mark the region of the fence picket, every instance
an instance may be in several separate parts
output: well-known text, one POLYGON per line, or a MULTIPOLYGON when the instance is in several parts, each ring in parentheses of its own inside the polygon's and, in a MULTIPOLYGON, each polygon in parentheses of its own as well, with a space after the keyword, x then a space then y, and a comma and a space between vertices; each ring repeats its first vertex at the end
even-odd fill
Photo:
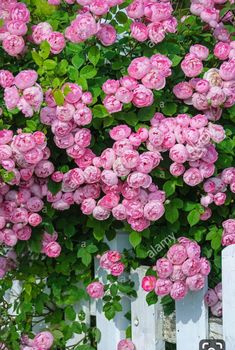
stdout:
POLYGON ((222 275, 223 295, 223 336, 226 343, 226 350, 234 350, 235 346, 235 305, 234 301, 235 291, 235 245, 230 245, 223 250, 222 255, 222 275))
POLYGON ((191 350, 198 350, 200 340, 208 338, 208 310, 204 302, 204 296, 207 290, 207 280, 205 286, 201 291, 197 292, 189 292, 186 297, 182 300, 176 302, 176 336, 177 350, 185 350, 189 345, 191 350))
MULTIPOLYGON (((122 339, 126 339, 125 331, 131 322, 126 319, 125 314, 130 311, 131 305, 130 299, 124 296, 121 301, 123 310, 117 313, 113 320, 107 320, 102 310, 103 306, 102 300, 98 300, 96 306, 96 324, 97 328, 101 331, 101 339, 97 346, 97 350, 116 350, 118 342, 122 339)), ((121 252, 125 249, 129 249, 130 245, 128 235, 122 232, 118 232, 116 237, 113 241, 106 242, 112 250, 117 250, 121 252)), ((95 266, 96 276, 99 277, 100 281, 106 282, 106 272, 103 270, 98 268, 98 261, 96 261, 95 266)))
POLYGON ((135 283, 135 288, 137 292, 137 299, 133 300, 131 304, 132 326, 132 340, 136 347, 136 350, 141 350, 145 349, 152 350, 165 350, 165 343, 162 339, 162 329, 163 325, 162 308, 159 302, 155 305, 148 306, 146 299, 146 292, 143 291, 141 284, 142 279, 145 275, 146 271, 148 267, 142 266, 132 271, 132 279, 135 283))

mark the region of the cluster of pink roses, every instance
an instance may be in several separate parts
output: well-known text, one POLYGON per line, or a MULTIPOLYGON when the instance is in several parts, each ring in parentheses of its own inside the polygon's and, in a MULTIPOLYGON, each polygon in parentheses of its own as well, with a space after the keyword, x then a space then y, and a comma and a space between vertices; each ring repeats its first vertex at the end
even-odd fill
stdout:
POLYGON ((65 39, 63 34, 57 31, 53 31, 53 30, 52 26, 48 23, 46 22, 42 22, 38 24, 33 26, 32 27, 32 33, 31 38, 32 40, 35 44, 40 45, 43 41, 47 41, 49 44, 51 49, 51 53, 54 54, 58 54, 63 51, 64 48, 66 44, 65 39))
MULTIPOLYGON (((233 18, 233 14, 230 10, 224 15, 220 17, 220 10, 227 2, 227 0, 191 0, 191 5, 190 9, 192 14, 200 17, 203 22, 207 23, 209 27, 213 29, 213 33, 215 38, 220 41, 225 41, 223 42, 229 41, 230 37, 230 33, 224 26, 223 22, 230 21, 231 16, 233 18)), ((230 4, 234 4, 234 0, 229 0, 230 4)))
POLYGON ((2 41, 2 46, 5 51, 11 56, 16 56, 20 54, 24 51, 25 46, 25 42, 23 37, 27 32, 27 25, 30 20, 30 13, 27 7, 24 3, 19 2, 16 0, 1 0, 0 7, 0 19, 3 20, 3 26, 0 27, 0 41, 2 41))
POLYGON ((166 56, 159 54, 155 54, 150 58, 144 57, 135 58, 128 67, 128 75, 123 77, 119 80, 108 80, 103 84, 102 88, 106 96, 103 103, 107 110, 111 113, 122 111, 123 104, 132 103, 138 108, 146 107, 153 104, 154 98, 152 90, 160 90, 164 88, 166 83, 166 77, 171 75, 171 68, 172 63, 166 56))
POLYGON ((185 183, 190 186, 195 186, 202 182, 204 178, 208 178, 213 175, 215 169, 214 164, 218 157, 217 151, 211 141, 218 143, 222 141, 225 137, 225 132, 222 126, 209 123, 207 119, 204 115, 198 114, 191 118, 188 114, 180 114, 176 117, 172 118, 166 118, 160 113, 156 113, 151 121, 151 125, 147 142, 147 148, 153 152, 162 152, 169 151, 169 157, 173 162, 170 167, 170 173, 174 176, 179 176, 183 174, 183 178, 185 183), (184 163, 188 162, 190 168, 186 170, 184 163))
MULTIPOLYGON (((181 64, 181 67, 187 77, 193 78, 187 82, 180 82, 173 88, 173 92, 177 98, 184 100, 185 104, 192 105, 199 111, 203 111, 209 120, 217 120, 221 117, 222 111, 222 107, 227 108, 232 107, 235 103, 235 58, 230 58, 230 60, 223 63, 222 64, 219 69, 215 68, 211 68, 204 74, 203 78, 194 78, 202 72, 203 66, 201 59, 202 57, 202 53, 205 53, 204 58, 208 56, 209 50, 205 47, 201 45, 195 45, 190 48, 190 52, 184 59, 181 64)), ((217 54, 221 57, 224 53, 224 49, 221 45, 216 47, 217 54)), ((235 50, 231 49, 231 56, 234 56, 235 50)), ((225 45, 224 43, 218 43, 220 44, 225 45)))
POLYGON ((99 264, 102 269, 106 270, 106 271, 114 276, 119 276, 124 272, 125 266, 120 260, 121 260, 121 256, 122 257, 120 252, 112 250, 110 250, 106 252, 100 257, 99 258, 99 264))
POLYGON ((235 244, 235 219, 229 219, 225 221, 222 224, 224 231, 223 229, 222 244, 224 246, 228 246, 232 244, 235 244))
POLYGON ((176 18, 172 16, 173 9, 170 0, 162 0, 157 2, 153 1, 135 0, 127 7, 127 13, 130 18, 134 19, 134 21, 131 25, 131 36, 137 40, 141 42, 145 41, 149 38, 152 42, 156 44, 164 40, 166 33, 175 33, 177 28, 177 22, 176 18), (145 24, 147 21, 147 25, 145 24))
POLYGON ((42 331, 35 336, 34 339, 30 339, 28 336, 24 335, 21 338, 21 345, 20 349, 23 350, 48 350, 52 347, 54 340, 54 338, 51 332, 47 331, 42 331))
MULTIPOLYGON (((217 43, 214 48, 214 55, 220 60, 235 59, 235 41, 227 42, 223 42, 221 41, 217 43)), ((233 80, 235 80, 234 78, 233 80)))
POLYGON ((230 188, 231 192, 235 193, 235 170, 234 166, 229 168, 225 168, 217 177, 212 177, 205 181, 203 185, 203 189, 207 194, 203 196, 202 196, 200 201, 202 206, 203 205, 206 209, 206 214, 205 219, 207 219, 211 216, 212 212, 210 208, 208 208, 209 205, 213 203, 218 206, 220 206, 224 204, 226 200, 226 191, 228 186, 230 186, 230 188))
POLYGON ((52 234, 45 232, 44 231, 42 241, 42 245, 41 252, 51 258, 55 258, 59 256, 61 252, 61 247, 59 243, 55 241, 58 239, 58 235, 56 231, 52 234))
POLYGON ((45 101, 48 105, 40 110, 40 119, 43 124, 51 126, 51 129, 54 135, 54 141, 57 147, 62 149, 66 149, 67 154, 74 159, 76 163, 80 166, 80 163, 88 157, 91 152, 87 147, 90 145, 91 139, 91 134, 90 130, 82 127, 89 124, 92 120, 92 111, 86 106, 92 102, 92 96, 90 92, 83 92, 80 86, 74 83, 66 83, 62 88, 65 100, 63 105, 58 106, 55 101, 51 90, 46 91, 45 101))
POLYGON ((32 117, 34 113, 39 111, 43 100, 43 93, 42 89, 39 84, 36 83, 38 76, 37 72, 33 70, 24 70, 19 73, 14 77, 10 71, 6 70, 0 70, 0 87, 4 88, 4 101, 6 106, 8 110, 12 110, 17 108, 27 117, 32 117))
POLYGON ((0 212, 0 242, 10 246, 14 246, 18 240, 29 240, 32 231, 31 227, 37 226, 41 223, 42 219, 38 213, 42 210, 44 203, 42 199, 47 192, 46 178, 52 174, 54 170, 54 166, 48 159, 50 155, 50 151, 46 146, 45 136, 42 132, 38 131, 32 134, 26 133, 22 133, 14 136, 11 130, 2 130, 0 133, 0 164, 8 171, 13 172, 13 179, 0 182, 0 201, 1 205, 0 212), (10 188, 15 185, 19 187, 16 190, 10 188))
POLYGON ((178 243, 173 245, 167 252, 167 258, 161 258, 157 260, 156 265, 153 269, 157 272, 157 278, 154 276, 145 276, 142 281, 142 287, 145 291, 149 292, 154 290, 158 296, 163 296, 170 295, 173 299, 178 300, 182 299, 187 295, 188 291, 198 291, 204 287, 205 282, 205 278, 210 272, 210 264, 206 258, 200 257, 201 249, 198 244, 185 237, 178 238, 178 243))
MULTIPOLYGON (((6 256, 0 256, 0 279, 4 278, 4 277, 6 274, 8 272, 15 268, 16 268, 16 261, 17 257, 14 251, 11 250, 7 252, 6 256)), ((0 348, 1 350, 1 346, 0 348)))
POLYGON ((83 42, 89 38, 95 35, 100 42, 105 46, 109 46, 113 44, 116 40, 117 35, 114 27, 110 24, 103 23, 99 22, 99 17, 109 12, 110 7, 115 6, 122 3, 124 0, 101 1, 93 0, 91 1, 81 0, 77 2, 83 6, 80 12, 67 28, 65 32, 65 37, 70 41, 74 43, 78 43, 83 42))
POLYGON ((222 315, 222 283, 220 283, 216 285, 214 289, 208 289, 208 290, 204 298, 206 305, 211 308, 210 309, 212 314, 217 317, 221 317, 222 315))
POLYGON ((124 221, 125 219, 131 225, 134 230, 141 231, 148 227, 151 221, 157 221, 164 213, 165 192, 158 190, 157 186, 152 183, 152 177, 148 174, 159 164, 161 157, 159 152, 144 152, 139 155, 138 148, 148 137, 148 130, 144 128, 140 128, 136 133, 131 133, 131 129, 125 125, 119 125, 110 131, 111 138, 115 140, 112 148, 108 148, 102 152, 101 157, 95 157, 95 154, 88 149, 86 154, 75 160, 79 168, 75 168, 64 174, 56 172, 52 175, 52 179, 62 183, 61 190, 54 196, 48 198, 54 208, 60 210, 68 209, 71 205, 75 203, 81 206, 82 213, 86 215, 92 214, 96 220, 105 220, 112 214, 115 219, 124 221))
POLYGON ((117 350, 135 350, 136 348, 132 341, 129 339, 124 339, 122 340, 118 343, 117 350))

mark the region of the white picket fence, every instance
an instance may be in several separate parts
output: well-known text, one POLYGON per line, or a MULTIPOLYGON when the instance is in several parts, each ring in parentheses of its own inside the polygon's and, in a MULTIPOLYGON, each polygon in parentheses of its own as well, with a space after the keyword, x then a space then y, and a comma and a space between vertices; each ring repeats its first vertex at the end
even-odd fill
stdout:
MULTIPOLYGON (((91 316, 96 316, 96 326, 101 330, 101 340, 97 346, 97 350, 117 350, 117 345, 120 340, 126 338, 125 333, 127 327, 131 325, 132 333, 132 340, 136 347, 136 350, 165 350, 166 342, 176 343, 177 350, 186 350, 190 345, 190 350, 198 350, 200 340, 205 339, 224 339, 226 343, 226 350, 235 350, 235 244, 224 249, 222 253, 222 272, 223 294, 223 321, 217 318, 208 318, 208 310, 204 302, 204 296, 207 290, 207 286, 199 292, 191 292, 181 301, 176 302, 176 312, 172 316, 165 317, 160 302, 155 305, 148 306, 146 300, 146 294, 141 287, 141 281, 148 267, 142 266, 137 269, 132 271, 131 278, 135 283, 135 288, 137 292, 137 298, 133 300, 127 297, 123 297, 121 302, 123 310, 116 314, 115 318, 110 321, 106 319, 102 310, 102 300, 85 304, 83 308, 86 313, 86 321, 89 325, 91 316), (125 314, 131 310, 131 322, 126 319, 125 314)), ((129 248, 128 236, 119 232, 114 241, 108 242, 110 249, 115 249, 122 251, 129 248)), ((100 280, 105 282, 106 275, 98 266, 96 262, 96 275, 100 280)), ((67 345, 72 345, 77 343, 81 339, 81 335, 77 335, 73 339, 69 341, 67 345)), ((14 288, 7 297, 8 299, 12 298, 12 291, 15 296, 20 288, 17 283, 14 288)), ((45 326, 39 323, 35 332, 39 331, 45 326)))

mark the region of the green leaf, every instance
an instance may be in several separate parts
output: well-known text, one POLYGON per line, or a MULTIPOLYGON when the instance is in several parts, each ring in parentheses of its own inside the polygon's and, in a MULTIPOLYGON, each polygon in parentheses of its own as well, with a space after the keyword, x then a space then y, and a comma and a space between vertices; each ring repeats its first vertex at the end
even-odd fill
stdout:
POLYGON ((47 41, 43 41, 40 45, 40 50, 39 54, 43 59, 47 59, 49 57, 51 48, 49 43, 47 41))
POLYGON ((197 209, 193 209, 187 216, 187 219, 191 227, 195 225, 199 222, 200 218, 200 213, 197 209))
POLYGON ((165 101, 164 106, 162 109, 162 113, 168 116, 172 116, 176 113, 177 109, 177 104, 169 102, 170 103, 166 102, 165 101))
POLYGON ((168 197, 172 195, 175 191, 175 182, 174 180, 170 180, 166 182, 165 182, 163 186, 163 190, 166 192, 167 196, 168 197))
POLYGON ((127 15, 123 12, 119 11, 121 12, 119 12, 115 15, 115 19, 121 24, 125 24, 126 23, 128 19, 127 15))
POLYGON ((85 61, 84 57, 81 56, 77 54, 78 55, 73 56, 72 61, 73 66, 78 69, 83 65, 85 61))
POLYGON ((56 90, 55 92, 54 90, 53 96, 55 100, 57 105, 62 106, 63 106, 64 102, 64 96, 61 90, 56 90))
POLYGON ((53 181, 50 179, 49 178, 48 185, 48 190, 54 195, 56 195, 61 189, 62 183, 57 183, 53 181))
POLYGON ((73 321, 76 319, 76 313, 73 308, 72 306, 67 306, 65 309, 65 315, 68 320, 73 321))
POLYGON ((109 114, 107 110, 103 105, 95 105, 93 109, 92 108, 93 113, 93 116, 97 118, 103 118, 109 115, 109 114))
POLYGON ((80 257, 82 259, 82 263, 86 266, 87 266, 91 263, 92 259, 92 255, 85 249, 87 248, 80 248, 78 251, 77 255, 78 259, 80 257))
POLYGON ((90 79, 96 76, 97 72, 97 71, 92 65, 88 65, 84 67, 83 67, 80 72, 80 76, 86 79, 90 79))
POLYGON ((157 303, 158 299, 158 297, 155 292, 156 291, 151 291, 151 292, 147 294, 146 299, 148 305, 152 305, 157 303))
POLYGON ((134 232, 133 230, 129 236, 129 240, 132 246, 135 248, 141 243, 142 237, 140 233, 135 231, 134 232))
POLYGON ((57 64, 57 62, 51 59, 48 59, 44 61, 43 66, 46 70, 54 70, 56 68, 57 64))
POLYGON ((62 332, 58 330, 53 330, 52 333, 55 340, 56 341, 57 341, 63 338, 64 336, 62 332))
POLYGON ((179 213, 177 208, 173 205, 171 203, 167 205, 166 204, 165 211, 165 217, 167 221, 173 224, 173 223, 177 221, 179 217, 179 213))
POLYGON ((88 53, 88 58, 89 60, 94 66, 97 65, 98 62, 100 58, 100 52, 97 46, 92 46, 94 47, 91 47, 88 53))
POLYGON ((94 244, 91 244, 87 246, 87 250, 90 254, 95 253, 98 251, 97 245, 96 247, 94 244))
POLYGON ((37 65, 41 67, 43 64, 43 60, 39 54, 35 51, 34 50, 30 53, 32 53, 32 57, 34 61, 37 65))

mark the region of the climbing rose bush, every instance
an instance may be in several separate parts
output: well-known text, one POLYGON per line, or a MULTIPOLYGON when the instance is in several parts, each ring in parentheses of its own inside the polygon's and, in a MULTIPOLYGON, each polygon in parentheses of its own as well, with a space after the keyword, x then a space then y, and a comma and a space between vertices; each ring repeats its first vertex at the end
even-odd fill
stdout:
MULTIPOLYGON (((235 135, 235 68, 234 1, 219 0, 182 2, 133 0, 129 1, 41 0, 2 0, 0 6, 0 288, 0 347, 13 350, 46 349, 78 349, 95 350, 102 335, 97 327, 88 324, 82 307, 89 298, 98 299, 106 318, 110 320, 121 310, 123 296, 136 298, 138 286, 131 280, 130 272, 142 265, 149 266, 143 281, 139 281, 146 293, 146 300, 149 305, 156 303, 159 295, 166 315, 174 311, 174 302, 203 288, 207 275, 210 287, 204 299, 214 316, 222 316, 221 249, 235 242, 234 214, 235 172, 234 163, 235 135), (120 235, 125 235, 129 242, 122 251, 110 241, 118 242, 120 235), (11 299, 6 297, 15 289, 11 299)), ((131 339, 131 331, 129 326, 126 331, 126 338, 117 343, 117 350, 134 350, 137 346, 131 339)))

